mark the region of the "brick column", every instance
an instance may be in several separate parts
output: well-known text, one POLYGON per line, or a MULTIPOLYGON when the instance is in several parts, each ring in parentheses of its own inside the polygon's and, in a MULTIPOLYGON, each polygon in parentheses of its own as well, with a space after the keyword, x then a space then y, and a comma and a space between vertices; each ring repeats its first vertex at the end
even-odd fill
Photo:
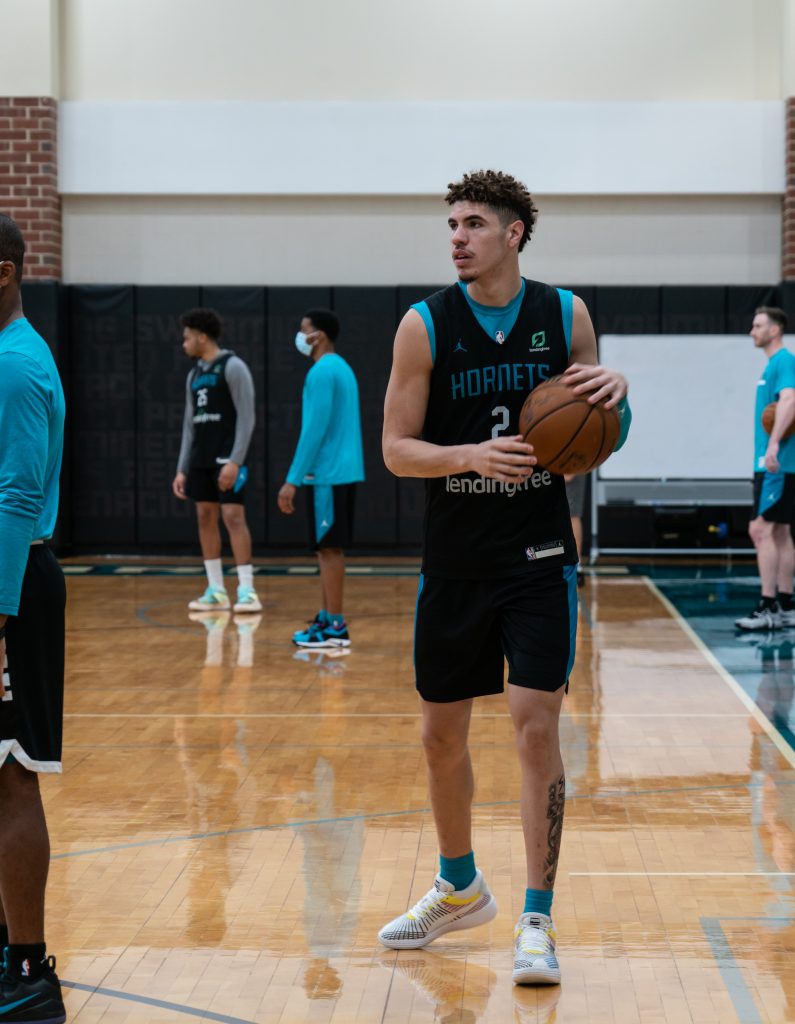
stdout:
POLYGON ((25 277, 30 280, 57 279, 61 278, 62 241, 61 204, 57 186, 57 101, 47 97, 0 98, 0 211, 10 216, 19 224, 26 241, 25 277))
POLYGON ((786 190, 783 202, 782 231, 782 280, 787 281, 795 281, 795 97, 791 97, 787 100, 786 111, 786 190))

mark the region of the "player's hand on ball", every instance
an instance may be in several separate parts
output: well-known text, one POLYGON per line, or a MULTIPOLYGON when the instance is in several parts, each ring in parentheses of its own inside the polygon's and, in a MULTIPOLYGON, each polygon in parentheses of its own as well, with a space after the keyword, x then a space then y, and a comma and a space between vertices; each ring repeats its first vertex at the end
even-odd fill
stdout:
POLYGON ((524 442, 520 434, 512 436, 501 436, 474 446, 471 460, 470 469, 482 476, 510 483, 515 483, 525 479, 531 475, 537 461, 534 455, 532 446, 524 442))
POLYGON ((186 478, 186 474, 179 472, 176 475, 172 483, 172 492, 179 500, 186 500, 187 496, 185 492, 186 478))
POLYGON ((297 490, 295 486, 285 482, 278 493, 277 502, 279 509, 282 513, 287 515, 291 514, 295 511, 294 506, 294 498, 297 490))
POLYGON ((587 394, 589 403, 604 402, 605 408, 612 408, 623 398, 627 395, 628 385, 626 378, 620 372, 598 365, 589 365, 577 363, 572 363, 562 375, 564 380, 572 386, 575 393, 583 395, 587 394))

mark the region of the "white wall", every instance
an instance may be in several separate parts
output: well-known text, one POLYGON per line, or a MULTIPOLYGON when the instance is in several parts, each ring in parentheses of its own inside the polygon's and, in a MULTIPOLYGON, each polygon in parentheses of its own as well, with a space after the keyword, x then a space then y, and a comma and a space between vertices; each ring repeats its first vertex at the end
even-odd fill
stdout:
MULTIPOLYGON (((64 203, 64 279, 69 283, 214 284, 440 284, 451 280, 445 206, 440 198, 248 197, 68 197, 64 203)), ((773 282, 779 279, 780 201, 774 197, 540 197, 536 198, 541 211, 535 235, 521 260, 525 275, 562 284, 747 284, 773 282)))
MULTIPOLYGON (((138 0, 63 0, 63 97, 76 100, 333 100, 653 100, 664 99, 749 100, 782 98, 782 28, 788 0, 486 0, 285 0, 138 0)), ((12 0, 18 9, 31 0, 12 0)))
POLYGON ((58 0, 0 0, 0 36, 2 40, 2 58, 0 62, 0 97, 58 97, 58 0))
MULTIPOLYGON (((763 283, 780 279, 783 122, 760 134, 734 123, 716 146, 695 121, 698 102, 776 106, 793 92, 794 0, 488 0, 241 0, 61 0, 61 95, 76 112, 107 105, 112 118, 63 119, 64 269, 68 281, 268 283, 435 283, 450 280, 444 214, 434 194, 467 167, 494 161, 469 158, 473 138, 488 139, 472 116, 440 120, 430 136, 435 142, 431 175, 428 133, 402 129, 379 152, 379 161, 358 163, 349 138, 326 124, 327 140, 312 130, 278 132, 242 122, 232 143, 206 113, 215 102, 307 103, 315 109, 330 101, 377 104, 477 102, 496 126, 510 103, 562 103, 555 130, 535 118, 506 123, 505 136, 488 153, 522 152, 534 157, 509 166, 541 194, 542 218, 524 272, 560 283, 763 283), (562 104, 638 103, 641 123, 653 125, 666 101, 683 104, 680 132, 651 131, 643 144, 629 119, 617 134, 582 135, 562 104), (183 104, 181 115, 171 123, 144 114, 142 136, 130 131, 131 103, 183 104), (445 158, 450 161, 449 177, 436 171, 445 158)), ((372 140, 371 121, 363 120, 360 137, 372 140)))

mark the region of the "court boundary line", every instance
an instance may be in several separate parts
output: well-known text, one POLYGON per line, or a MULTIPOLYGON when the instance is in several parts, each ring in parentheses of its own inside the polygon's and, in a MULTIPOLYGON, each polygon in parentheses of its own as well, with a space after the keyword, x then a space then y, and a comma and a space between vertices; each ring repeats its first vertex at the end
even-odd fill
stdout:
POLYGON ((661 591, 650 577, 642 576, 642 581, 668 612, 673 620, 734 694, 746 708, 793 770, 795 770, 795 752, 776 727, 718 659, 670 600, 661 591))
POLYGON ((188 1006, 146 996, 133 994, 118 990, 60 979, 60 984, 67 988, 87 992, 91 995, 97 994, 122 1000, 155 1007, 205 1020, 218 1022, 218 1024, 256 1024, 256 1022, 241 1018, 222 1014, 212 1011, 188 1006))

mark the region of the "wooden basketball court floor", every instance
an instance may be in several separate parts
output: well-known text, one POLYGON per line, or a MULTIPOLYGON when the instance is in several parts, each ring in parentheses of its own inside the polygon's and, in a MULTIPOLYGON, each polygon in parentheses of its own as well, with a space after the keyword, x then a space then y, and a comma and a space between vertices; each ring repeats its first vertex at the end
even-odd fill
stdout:
POLYGON ((353 651, 337 658, 295 650, 290 633, 315 612, 317 581, 305 571, 257 577, 262 617, 189 620, 185 603, 203 588, 201 578, 125 571, 97 575, 70 565, 64 775, 43 781, 53 852, 48 898, 48 942, 65 985, 69 1019, 80 1024, 173 1024, 190 1020, 267 1024, 375 1022, 658 1024, 795 1022, 795 775, 792 648, 780 635, 740 642, 730 626, 734 611, 696 580, 663 587, 640 575, 595 575, 581 592, 578 657, 561 725, 569 795, 554 908, 563 978, 561 987, 517 988, 511 982, 513 923, 521 909, 525 883, 513 733, 503 697, 478 701, 470 735, 476 779, 475 853, 501 908, 492 925, 442 938, 424 950, 396 952, 378 946, 376 931, 431 887, 438 852, 428 807, 411 652, 416 581, 412 568, 357 571, 346 584, 353 651), (699 614, 719 640, 703 639, 699 614))

